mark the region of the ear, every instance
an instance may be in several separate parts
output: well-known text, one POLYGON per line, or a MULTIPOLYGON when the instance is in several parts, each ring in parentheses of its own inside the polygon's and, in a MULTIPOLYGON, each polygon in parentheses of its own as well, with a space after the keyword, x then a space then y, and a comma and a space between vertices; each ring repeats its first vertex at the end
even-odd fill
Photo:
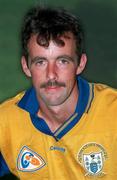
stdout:
POLYGON ((86 65, 87 61, 87 57, 85 53, 83 53, 80 60, 80 63, 77 68, 76 74, 79 75, 81 72, 82 74, 82 72, 84 69, 86 65))
POLYGON ((22 56, 21 61, 22 68, 23 70, 26 75, 26 76, 31 77, 31 73, 29 68, 28 67, 27 62, 24 56, 22 56))

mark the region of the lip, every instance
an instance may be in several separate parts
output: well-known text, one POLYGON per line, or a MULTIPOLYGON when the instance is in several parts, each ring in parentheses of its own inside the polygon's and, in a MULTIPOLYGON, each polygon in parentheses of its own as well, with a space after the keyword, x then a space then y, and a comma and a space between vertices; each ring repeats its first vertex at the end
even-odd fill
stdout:
POLYGON ((61 88, 58 86, 50 86, 49 88, 49 86, 45 89, 48 90, 56 90, 61 88))

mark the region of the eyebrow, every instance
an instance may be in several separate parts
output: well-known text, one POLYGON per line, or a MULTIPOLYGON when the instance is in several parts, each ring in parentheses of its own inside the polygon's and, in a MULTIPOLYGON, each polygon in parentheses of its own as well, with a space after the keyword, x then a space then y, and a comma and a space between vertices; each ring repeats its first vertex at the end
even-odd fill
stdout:
POLYGON ((62 56, 58 56, 57 59, 59 59, 63 58, 67 59, 72 62, 75 62, 75 59, 70 56, 66 55, 60 55, 62 56))
MULTIPOLYGON (((59 55, 61 56, 57 56, 56 60, 58 60, 64 58, 72 62, 75 62, 75 58, 70 57, 72 56, 66 55, 59 55)), ((37 56, 31 59, 30 57, 30 61, 31 65, 36 62, 40 60, 47 60, 47 58, 42 56, 37 56)))
POLYGON ((33 58, 32 58, 30 62, 32 63, 30 64, 32 64, 38 61, 39 60, 47 60, 45 57, 37 56, 33 58))

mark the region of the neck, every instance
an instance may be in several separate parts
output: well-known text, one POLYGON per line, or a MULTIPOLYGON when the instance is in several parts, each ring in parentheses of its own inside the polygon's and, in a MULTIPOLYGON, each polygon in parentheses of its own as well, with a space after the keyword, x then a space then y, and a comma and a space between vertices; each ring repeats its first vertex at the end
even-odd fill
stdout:
POLYGON ((50 106, 46 105, 43 101, 39 100, 40 106, 39 113, 38 111, 38 116, 44 119, 48 125, 51 131, 53 132, 61 126, 74 112, 77 104, 78 98, 78 88, 76 92, 75 90, 75 94, 74 92, 75 88, 69 97, 65 102, 60 105, 56 106, 50 106))

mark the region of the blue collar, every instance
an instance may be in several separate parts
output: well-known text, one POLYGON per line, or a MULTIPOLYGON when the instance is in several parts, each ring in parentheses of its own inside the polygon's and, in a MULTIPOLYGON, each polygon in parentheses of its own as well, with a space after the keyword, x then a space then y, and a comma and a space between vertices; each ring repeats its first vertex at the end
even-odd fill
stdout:
POLYGON ((33 88, 30 89, 26 91, 26 92, 20 101, 19 100, 18 106, 29 112, 31 117, 32 122, 36 128, 46 134, 51 135, 55 137, 57 138, 55 139, 60 139, 64 135, 79 121, 84 112, 88 109, 87 105, 89 106, 92 100, 93 96, 92 92, 91 87, 88 82, 79 76, 77 78, 79 93, 79 95, 77 105, 74 114, 67 120, 65 122, 62 126, 53 133, 50 130, 48 126, 44 120, 40 118, 36 115, 39 109, 39 104, 36 95, 35 89, 33 88), (92 94, 92 97, 89 96, 92 94))
POLYGON ((18 106, 23 109, 27 111, 31 114, 37 114, 39 108, 39 104, 37 99, 35 90, 32 86, 32 88, 28 89, 25 93, 21 100, 19 101, 18 106))

